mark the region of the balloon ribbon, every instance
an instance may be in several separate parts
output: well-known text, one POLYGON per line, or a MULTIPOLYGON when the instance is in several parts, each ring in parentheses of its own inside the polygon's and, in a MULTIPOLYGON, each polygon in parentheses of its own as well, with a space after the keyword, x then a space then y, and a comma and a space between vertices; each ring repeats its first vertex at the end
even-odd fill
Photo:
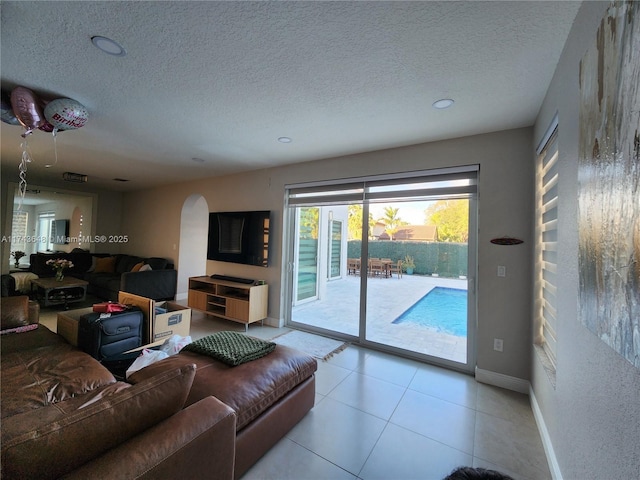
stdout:
POLYGON ((24 140, 21 145, 22 149, 22 157, 19 166, 19 179, 20 177, 19 186, 20 200, 19 202, 18 211, 20 211, 23 203, 24 198, 27 188, 27 181, 26 177, 27 171, 27 164, 31 162, 32 160, 31 154, 29 150, 27 141, 27 137, 24 137, 24 140))

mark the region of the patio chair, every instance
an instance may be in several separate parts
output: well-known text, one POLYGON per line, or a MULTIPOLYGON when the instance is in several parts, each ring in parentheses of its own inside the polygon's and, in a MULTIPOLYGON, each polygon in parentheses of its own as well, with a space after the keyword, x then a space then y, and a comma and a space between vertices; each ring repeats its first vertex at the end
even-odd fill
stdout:
POLYGON ((360 272, 361 266, 360 259, 354 258, 349 258, 348 261, 348 274, 358 275, 360 272))
POLYGON ((381 259, 369 259, 369 275, 372 277, 378 276, 383 277, 381 276, 386 276, 386 269, 384 264, 381 259))
POLYGON ((393 262, 388 265, 389 274, 392 278, 394 273, 396 273, 398 278, 402 278, 402 262, 403 261, 399 260, 397 262, 393 263, 393 262))

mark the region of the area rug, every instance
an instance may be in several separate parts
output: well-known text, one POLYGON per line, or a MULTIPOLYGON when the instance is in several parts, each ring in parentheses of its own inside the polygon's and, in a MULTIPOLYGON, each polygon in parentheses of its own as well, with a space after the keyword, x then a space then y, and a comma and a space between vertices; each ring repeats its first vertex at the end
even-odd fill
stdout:
POLYGON ((346 348, 349 344, 344 342, 317 335, 295 330, 292 330, 270 340, 275 343, 296 349, 322 360, 326 360, 335 354, 340 352, 346 348))

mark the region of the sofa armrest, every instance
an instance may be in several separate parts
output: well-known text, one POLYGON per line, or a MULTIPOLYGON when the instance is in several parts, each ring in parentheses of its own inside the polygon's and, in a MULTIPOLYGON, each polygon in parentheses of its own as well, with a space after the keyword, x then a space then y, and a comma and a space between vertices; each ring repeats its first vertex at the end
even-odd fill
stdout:
POLYGON ((235 454, 236 416, 232 409, 214 397, 206 397, 146 431, 91 461, 62 478, 67 479, 114 479, 118 478, 153 479, 203 478, 233 479, 235 454))
POLYGON ((121 280, 120 291, 130 293, 158 301, 167 300, 172 300, 175 298, 177 286, 177 270, 164 269, 162 270, 153 270, 133 272, 126 272, 121 275, 121 280))
POLYGON ((28 309, 29 323, 32 324, 39 323, 40 311, 40 305, 37 301, 33 300, 29 300, 28 305, 28 309))

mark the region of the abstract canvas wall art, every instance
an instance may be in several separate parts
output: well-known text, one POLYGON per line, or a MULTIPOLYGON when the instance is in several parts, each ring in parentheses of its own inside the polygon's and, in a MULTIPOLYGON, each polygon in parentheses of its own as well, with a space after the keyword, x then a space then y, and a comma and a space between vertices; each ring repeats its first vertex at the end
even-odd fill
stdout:
POLYGON ((640 368, 640 2, 611 2, 599 26, 594 44, 589 47, 580 64, 580 113, 578 217, 579 239, 579 315, 582 323, 603 341, 635 366, 640 368))

